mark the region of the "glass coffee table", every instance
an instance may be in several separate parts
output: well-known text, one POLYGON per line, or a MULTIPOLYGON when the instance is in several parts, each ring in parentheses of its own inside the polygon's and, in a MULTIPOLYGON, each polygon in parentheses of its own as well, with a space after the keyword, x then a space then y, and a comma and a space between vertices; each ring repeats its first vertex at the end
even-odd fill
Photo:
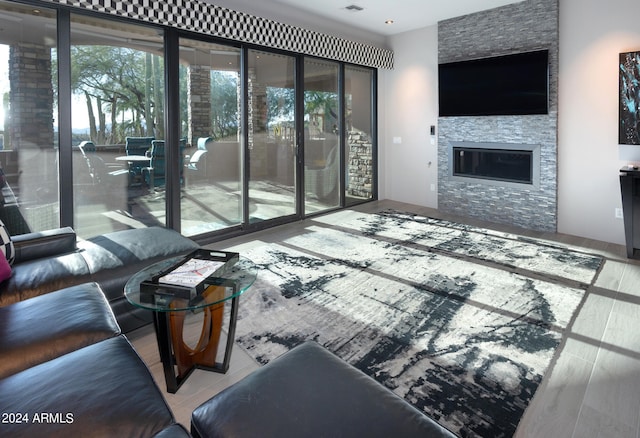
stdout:
POLYGON ((192 299, 184 299, 162 294, 149 294, 140 292, 140 284, 181 261, 184 257, 180 256, 164 260, 151 265, 135 274, 127 282, 124 289, 125 298, 135 306, 153 311, 154 323, 160 356, 162 363, 168 392, 175 393, 192 372, 197 368, 222 373, 227 373, 234 341, 239 299, 240 295, 248 289, 256 279, 257 269, 253 262, 245 257, 240 256, 238 261, 218 278, 201 294, 192 299), (184 324, 187 313, 203 311, 202 329, 197 345, 192 348, 184 340, 184 324), (224 308, 227 301, 231 301, 231 305, 226 345, 222 362, 216 360, 224 316, 224 308))

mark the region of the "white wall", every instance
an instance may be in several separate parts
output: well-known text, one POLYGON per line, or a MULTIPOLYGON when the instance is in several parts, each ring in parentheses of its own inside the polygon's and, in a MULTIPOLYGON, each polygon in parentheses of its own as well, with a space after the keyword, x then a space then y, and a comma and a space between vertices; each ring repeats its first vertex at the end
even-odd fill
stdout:
MULTIPOLYGON (((624 244, 623 220, 614 218, 615 208, 621 208, 618 169, 629 162, 640 162, 640 146, 618 145, 618 56, 620 52, 640 50, 640 0, 560 0, 560 52, 558 162, 558 232, 624 244)), ((437 148, 429 143, 429 125, 437 123, 437 25, 394 36, 389 39, 389 47, 394 50, 395 70, 380 72, 380 195, 380 199, 389 199, 437 208, 436 194, 428 189, 437 179, 436 159, 437 148), (393 144, 393 137, 401 137, 403 144, 393 144), (431 169, 426 165, 431 160, 431 169)))
POLYGON ((394 70, 379 71, 379 126, 380 162, 379 199, 388 199, 437 208, 437 144, 431 144, 430 125, 437 125, 437 25, 401 34, 390 38, 390 46, 394 53, 394 70), (394 138, 402 142, 394 144, 394 138), (432 183, 436 190, 430 190, 432 183))
POLYGON ((618 145, 618 56, 620 52, 640 50, 640 2, 636 0, 613 0, 606 2, 598 0, 560 0, 559 154, 559 196, 558 227, 560 232, 623 244, 624 240, 623 220, 614 218, 615 208, 621 208, 621 199, 618 174, 619 168, 630 162, 640 162, 640 146, 618 145))

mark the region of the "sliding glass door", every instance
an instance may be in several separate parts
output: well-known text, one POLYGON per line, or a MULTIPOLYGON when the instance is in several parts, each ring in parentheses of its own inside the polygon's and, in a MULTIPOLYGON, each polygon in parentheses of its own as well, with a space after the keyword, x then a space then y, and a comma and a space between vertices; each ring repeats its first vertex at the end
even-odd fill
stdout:
POLYGON ((311 214, 340 206, 340 141, 341 123, 338 85, 339 63, 311 58, 305 58, 304 69, 304 170, 305 214, 311 214))
POLYGON ((243 143, 241 133, 241 81, 240 68, 241 50, 236 47, 189 39, 180 38, 181 136, 186 146, 182 152, 182 182, 180 204, 182 234, 189 236, 199 235, 241 225, 243 219, 242 198, 242 177, 243 143))
POLYGON ((222 39, 202 33, 61 6, 51 2, 44 8, 0 0, 0 61, 0 87, 4 97, 0 110, 0 218, 14 234, 72 225, 82 239, 126 228, 166 226, 203 241, 217 239, 222 235, 258 229, 374 199, 375 192, 375 70, 303 54, 222 39))
POLYGON ((248 88, 248 170, 249 174, 248 189, 248 217, 251 224, 297 214, 296 191, 296 172, 297 150, 295 109, 295 57, 262 51, 248 50, 248 88))
POLYGON ((345 170, 346 178, 345 197, 347 206, 374 199, 376 195, 375 166, 375 141, 374 70, 352 66, 346 66, 345 71, 345 88, 344 101, 346 124, 344 131, 346 149, 345 170))
POLYGON ((30 6, 0 1, 0 92, 3 100, 0 109, 0 218, 11 235, 45 230, 59 226, 60 197, 58 164, 60 156, 59 152, 57 120, 53 119, 59 104, 56 91, 57 36, 56 11, 40 7, 37 13, 30 6))
POLYGON ((154 140, 163 141, 165 133, 163 36, 157 28, 129 24, 79 15, 71 14, 71 45, 70 49, 72 102, 72 145, 74 226, 79 236, 88 237, 123 229, 165 225, 166 202, 159 181, 152 190, 150 176, 165 173, 150 158, 154 140))

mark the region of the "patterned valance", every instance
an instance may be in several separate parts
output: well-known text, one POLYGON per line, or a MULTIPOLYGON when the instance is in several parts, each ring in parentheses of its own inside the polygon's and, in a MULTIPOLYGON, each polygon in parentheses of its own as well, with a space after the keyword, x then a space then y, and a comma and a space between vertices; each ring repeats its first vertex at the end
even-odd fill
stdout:
POLYGON ((393 51, 277 22, 195 0, 175 0, 167 2, 144 0, 44 0, 53 3, 95 11, 206 34, 227 39, 314 56, 371 67, 389 69, 393 67, 393 51))

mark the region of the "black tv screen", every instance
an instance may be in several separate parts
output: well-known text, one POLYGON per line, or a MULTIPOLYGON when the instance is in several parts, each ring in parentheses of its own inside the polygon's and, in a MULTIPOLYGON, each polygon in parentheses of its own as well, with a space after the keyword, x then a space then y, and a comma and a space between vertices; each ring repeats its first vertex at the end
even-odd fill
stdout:
POLYGON ((439 116, 525 115, 536 114, 548 114, 549 75, 548 70, 548 50, 543 50, 489 58, 439 64, 439 116))

